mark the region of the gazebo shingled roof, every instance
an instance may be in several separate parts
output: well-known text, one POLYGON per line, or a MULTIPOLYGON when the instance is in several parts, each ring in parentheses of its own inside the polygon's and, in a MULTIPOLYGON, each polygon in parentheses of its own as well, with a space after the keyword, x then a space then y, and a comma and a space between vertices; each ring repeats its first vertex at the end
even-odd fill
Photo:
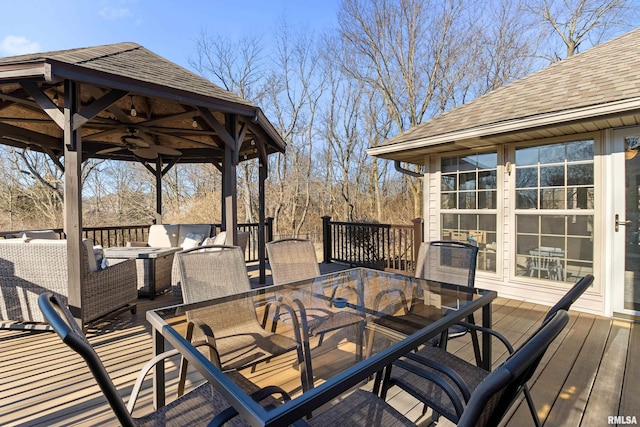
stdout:
POLYGON ((102 150, 123 145, 121 138, 133 132, 144 135, 148 142, 178 150, 182 156, 165 156, 164 161, 191 162, 221 162, 224 145, 230 141, 220 131, 226 125, 224 114, 234 114, 245 119, 246 126, 238 153, 243 153, 240 160, 258 157, 258 148, 264 148, 267 153, 284 152, 284 142, 259 107, 134 43, 119 43, 111 45, 73 49, 0 58, 0 133, 10 136, 2 143, 37 149, 44 146, 60 156, 63 152, 49 137, 62 138, 62 130, 47 114, 21 82, 34 81, 51 102, 56 99, 59 106, 64 102, 62 83, 65 78, 81 82, 80 99, 81 105, 87 105, 99 98, 107 91, 122 91, 120 97, 108 108, 98 113, 83 125, 84 158, 93 157, 140 161, 129 150, 99 154, 102 150), (136 108, 137 116, 130 115, 132 103, 136 108), (255 147, 258 139, 266 143, 261 147, 255 147), (211 115, 217 123, 211 123, 211 115), (193 128, 194 119, 198 126, 193 128))

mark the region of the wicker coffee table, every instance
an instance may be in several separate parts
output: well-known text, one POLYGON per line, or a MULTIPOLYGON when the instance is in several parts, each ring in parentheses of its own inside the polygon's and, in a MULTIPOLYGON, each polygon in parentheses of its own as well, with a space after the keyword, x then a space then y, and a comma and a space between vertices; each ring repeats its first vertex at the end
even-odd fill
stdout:
POLYGON ((138 288, 138 296, 151 298, 169 288, 171 284, 171 272, 174 254, 182 249, 178 247, 163 248, 151 247, 111 247, 104 249, 104 255, 110 264, 115 264, 123 261, 127 259, 135 259, 136 261, 138 288))

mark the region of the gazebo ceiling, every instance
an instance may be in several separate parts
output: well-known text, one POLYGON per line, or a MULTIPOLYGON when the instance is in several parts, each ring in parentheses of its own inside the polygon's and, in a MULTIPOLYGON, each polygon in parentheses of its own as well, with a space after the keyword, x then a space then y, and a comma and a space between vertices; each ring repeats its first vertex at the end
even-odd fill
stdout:
POLYGON ((207 162, 222 163, 225 145, 233 145, 239 161, 284 151, 284 142, 258 107, 134 43, 121 43, 112 45, 0 58, 0 143, 47 153, 58 158, 63 156, 63 108, 65 101, 64 80, 71 80, 79 84, 79 106, 75 121, 82 138, 82 157, 134 161, 159 159, 164 163, 195 163, 207 162), (238 121, 231 127, 229 120, 238 121))

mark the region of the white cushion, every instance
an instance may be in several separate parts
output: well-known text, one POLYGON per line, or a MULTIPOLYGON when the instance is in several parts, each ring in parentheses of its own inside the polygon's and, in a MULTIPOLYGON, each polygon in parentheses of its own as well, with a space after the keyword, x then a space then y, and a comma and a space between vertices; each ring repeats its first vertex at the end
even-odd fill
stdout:
POLYGON ((202 242, 205 236, 203 234, 189 233, 188 233, 184 239, 181 246, 184 250, 190 249, 199 246, 202 242))
POLYGON ((213 244, 216 245, 225 245, 226 241, 226 232, 224 231, 222 231, 214 237, 214 241, 213 244))
POLYGON ((148 241, 148 245, 151 247, 178 247, 178 239, 179 225, 165 224, 155 224, 150 226, 148 241))
POLYGON ((210 225, 206 224, 179 224, 179 230, 178 237, 176 246, 180 246, 184 248, 183 243, 188 235, 191 233, 203 236, 203 239, 210 236, 210 225))

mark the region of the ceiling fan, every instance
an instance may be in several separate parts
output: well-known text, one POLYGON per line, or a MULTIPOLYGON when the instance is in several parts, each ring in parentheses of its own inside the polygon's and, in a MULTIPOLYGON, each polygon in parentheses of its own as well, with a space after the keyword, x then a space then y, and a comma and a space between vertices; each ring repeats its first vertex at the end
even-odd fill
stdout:
POLYGON ((159 154, 171 156, 179 156, 183 153, 175 149, 169 147, 158 145, 149 140, 147 135, 139 131, 135 128, 127 128, 129 134, 121 136, 120 139, 123 145, 109 148, 98 151, 97 154, 105 154, 120 151, 125 149, 133 153, 140 158, 151 160, 157 158, 159 154))

